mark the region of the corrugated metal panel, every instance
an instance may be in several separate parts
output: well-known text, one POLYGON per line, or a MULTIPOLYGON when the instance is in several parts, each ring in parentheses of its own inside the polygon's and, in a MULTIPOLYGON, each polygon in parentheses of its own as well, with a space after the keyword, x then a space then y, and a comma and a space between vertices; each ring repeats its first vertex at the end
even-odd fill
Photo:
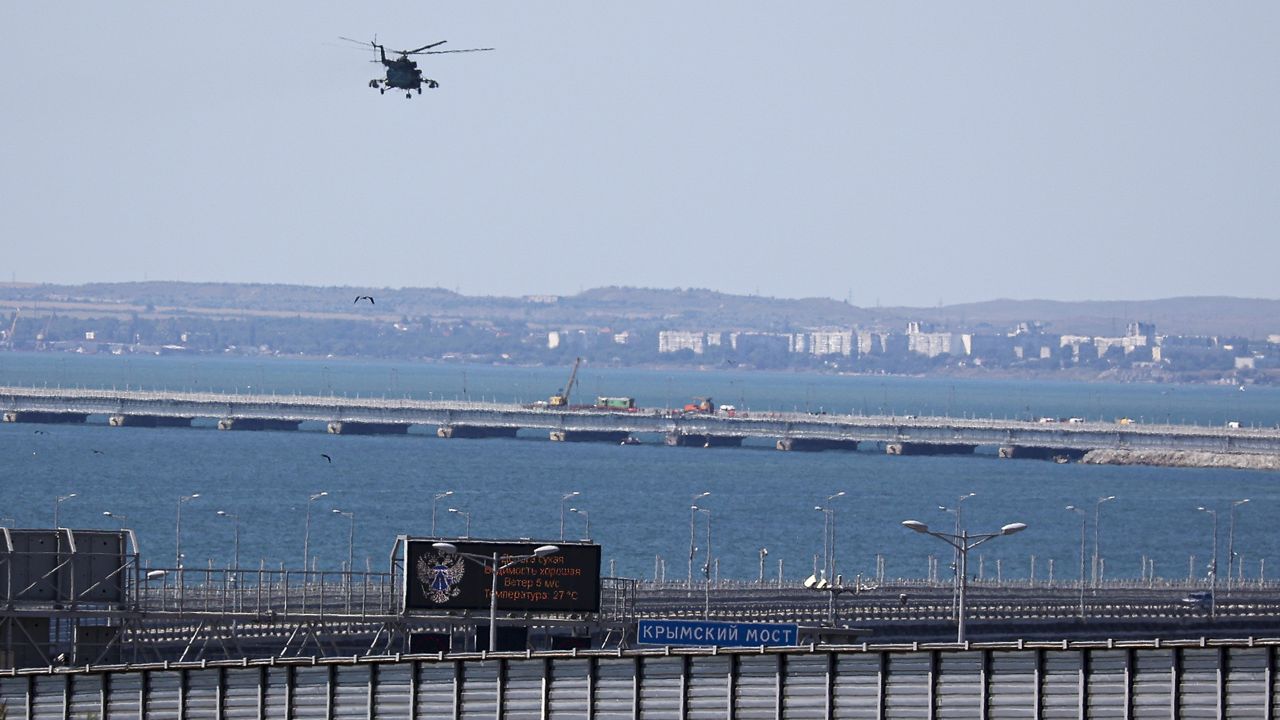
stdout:
POLYGON ((149 673, 147 680, 147 690, 145 694, 146 712, 147 720, 177 720, 180 714, 180 691, 182 680, 181 673, 169 671, 155 671, 149 673))
POLYGON ((1171 698, 1173 685, 1174 651, 1170 649, 1146 649, 1135 651, 1132 677, 1133 689, 1132 695, 1133 717, 1137 720, 1148 718, 1159 718, 1168 719, 1171 715, 1171 698))
POLYGON ((412 710, 411 704, 412 694, 413 666, 409 664, 380 664, 375 666, 374 716, 388 718, 409 718, 412 710))
POLYGON ((738 720, 766 720, 777 717, 780 713, 777 694, 778 690, 779 655, 740 655, 738 659, 738 666, 734 700, 735 716, 738 720))
POLYGON ((690 672, 686 693, 686 717, 690 720, 722 720, 728 716, 729 706, 729 676, 731 661, 727 656, 704 656, 691 658, 690 672))
POLYGON ((259 683, 263 672, 257 668, 233 669, 226 670, 223 704, 223 717, 227 720, 256 720, 259 716, 259 683))
POLYGON ((71 683, 70 714, 71 718, 101 717, 103 713, 102 703, 103 675, 77 675, 72 677, 71 683))
POLYGON ((988 698, 989 719, 994 720, 1009 720, 1036 717, 1036 664, 1037 656, 1034 651, 1015 652, 992 652, 989 659, 988 698))
POLYGON ((784 656, 785 673, 783 687, 783 717, 799 720, 810 719, 821 719, 827 717, 828 694, 827 656, 824 652, 815 654, 791 655, 784 656))
POLYGON ((370 684, 375 670, 373 665, 344 667, 339 665, 336 669, 333 696, 334 707, 332 717, 338 720, 364 720, 368 717, 370 700, 370 684))
POLYGON ((107 702, 107 718, 137 718, 141 717, 140 708, 140 696, 143 673, 113 673, 109 682, 107 702))
POLYGON ((853 653, 837 655, 834 660, 835 675, 833 684, 835 717, 850 720, 873 720, 879 717, 879 674, 881 657, 880 653, 853 653))
POLYGON ((940 653, 939 676, 936 682, 936 717, 940 720, 970 720, 981 716, 983 700, 983 652, 973 652, 940 653))
POLYGON ((417 680, 417 717, 434 719, 443 718, 455 718, 454 700, 455 664, 451 662, 440 662, 432 663, 424 662, 419 665, 417 680))
POLYGON ((28 680, 24 677, 12 677, 10 678, 0 678, 0 708, 3 708, 5 718, 19 718, 24 716, 27 693, 28 680))
POLYGON ((1098 650, 1090 652, 1088 657, 1089 669, 1087 680, 1087 691, 1088 695, 1087 716, 1092 720, 1102 720, 1127 717, 1125 705, 1126 691, 1126 664, 1127 650, 1098 650))
POLYGON ((645 720, 679 720, 682 696, 683 657, 644 657, 641 662, 640 709, 641 717, 645 720))
POLYGON ((500 667, 499 661, 490 660, 482 662, 468 662, 463 669, 461 696, 461 708, 460 717, 464 720, 492 720, 497 717, 498 682, 500 667))
POLYGON ((912 720, 930 717, 930 687, 931 653, 927 652, 917 653, 893 653, 888 656, 888 674, 885 684, 885 720, 912 720))
POLYGON ((1045 651, 1044 656, 1041 683, 1041 719, 1046 720, 1077 720, 1080 716, 1080 676, 1083 654, 1079 651, 1045 651))
POLYGON ((551 662, 551 677, 549 691, 549 709, 552 717, 571 719, 586 718, 590 707, 589 686, 590 661, 583 659, 573 659, 557 658, 551 662))
POLYGON ((634 688, 637 660, 629 658, 602 658, 597 661, 593 703, 593 715, 596 720, 633 720, 633 708, 636 702, 634 688))
POLYGON ((1181 720, 1217 720, 1219 650, 1213 649, 1188 648, 1181 651, 1181 658, 1178 689, 1181 720))
POLYGON ((293 678, 293 688, 291 700, 293 720, 326 720, 328 715, 329 697, 329 689, 328 685, 329 667, 295 667, 293 678))
POLYGON ((185 695, 185 707, 184 720, 218 720, 218 697, 219 671, 215 669, 200 671, 189 671, 186 678, 187 688, 185 695))
POLYGON ((544 669, 545 661, 541 659, 534 660, 515 660, 506 662, 506 676, 503 685, 503 720, 538 720, 541 716, 544 669))
POLYGON ((1266 648, 1231 648, 1228 652, 1228 673, 1226 679, 1226 717, 1231 718, 1264 718, 1268 691, 1266 685, 1266 669, 1268 657, 1266 648))
POLYGON ((62 720, 64 716, 64 692, 67 688, 68 676, 64 675, 35 676, 35 695, 32 702, 32 720, 62 720))
POLYGON ((265 716, 271 718, 287 718, 289 695, 291 690, 289 676, 293 669, 285 667, 268 667, 265 699, 265 716))

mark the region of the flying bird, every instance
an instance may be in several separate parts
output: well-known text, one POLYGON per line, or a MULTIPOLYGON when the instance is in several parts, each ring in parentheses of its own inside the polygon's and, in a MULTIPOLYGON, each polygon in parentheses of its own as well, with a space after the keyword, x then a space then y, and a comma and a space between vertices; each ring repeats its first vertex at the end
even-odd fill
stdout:
POLYGON ((92 449, 93 454, 105 454, 104 451, 97 449, 92 449))
POLYGON ((322 453, 320 454, 327 462, 332 463, 332 459, 331 458, 328 454, 322 453))
POLYGON ((48 434, 47 431, 41 430, 34 430, 33 433, 39 435, 48 434))
POLYGON ((363 296, 357 296, 353 302, 353 304, 357 303, 362 300, 368 300, 372 304, 376 304, 373 297, 365 295, 363 296))

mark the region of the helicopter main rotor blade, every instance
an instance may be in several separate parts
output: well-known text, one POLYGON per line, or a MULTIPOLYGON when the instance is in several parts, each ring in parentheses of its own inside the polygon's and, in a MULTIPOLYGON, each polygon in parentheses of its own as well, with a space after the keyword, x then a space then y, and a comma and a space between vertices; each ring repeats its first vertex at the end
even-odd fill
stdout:
POLYGON ((436 47, 443 44, 448 41, 440 41, 435 43, 429 44, 413 50, 405 51, 399 51, 403 54, 415 54, 428 49, 436 47))
POLYGON ((438 54, 461 53, 472 52, 491 51, 496 48, 475 48, 473 49, 467 49, 443 51, 438 51, 418 53, 419 54, 438 54))

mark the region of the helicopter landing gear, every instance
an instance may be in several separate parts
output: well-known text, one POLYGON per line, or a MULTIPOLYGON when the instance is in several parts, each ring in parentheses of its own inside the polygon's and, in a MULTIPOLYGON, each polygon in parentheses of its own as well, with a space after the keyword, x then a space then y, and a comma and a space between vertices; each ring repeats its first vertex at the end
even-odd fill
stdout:
POLYGON ((380 87, 378 88, 380 93, 381 94, 385 94, 385 88, 380 87))
POLYGON ((412 94, 411 92, 407 92, 405 97, 407 98, 405 99, 410 99, 412 98, 412 94))

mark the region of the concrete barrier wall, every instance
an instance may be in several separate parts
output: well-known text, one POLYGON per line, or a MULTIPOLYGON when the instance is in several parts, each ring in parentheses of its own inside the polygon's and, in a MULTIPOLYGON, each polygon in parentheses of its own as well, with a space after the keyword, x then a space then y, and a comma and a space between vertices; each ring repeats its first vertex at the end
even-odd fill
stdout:
POLYGON ((686 650, 348 658, 344 659, 280 658, 267 662, 188 663, 111 668, 49 669, 0 672, 0 718, 14 719, 278 718, 309 719, 516 718, 991 718, 1273 718, 1280 688, 1275 680, 1276 641, 1246 641, 1020 644, 790 648, 738 651, 686 650))

